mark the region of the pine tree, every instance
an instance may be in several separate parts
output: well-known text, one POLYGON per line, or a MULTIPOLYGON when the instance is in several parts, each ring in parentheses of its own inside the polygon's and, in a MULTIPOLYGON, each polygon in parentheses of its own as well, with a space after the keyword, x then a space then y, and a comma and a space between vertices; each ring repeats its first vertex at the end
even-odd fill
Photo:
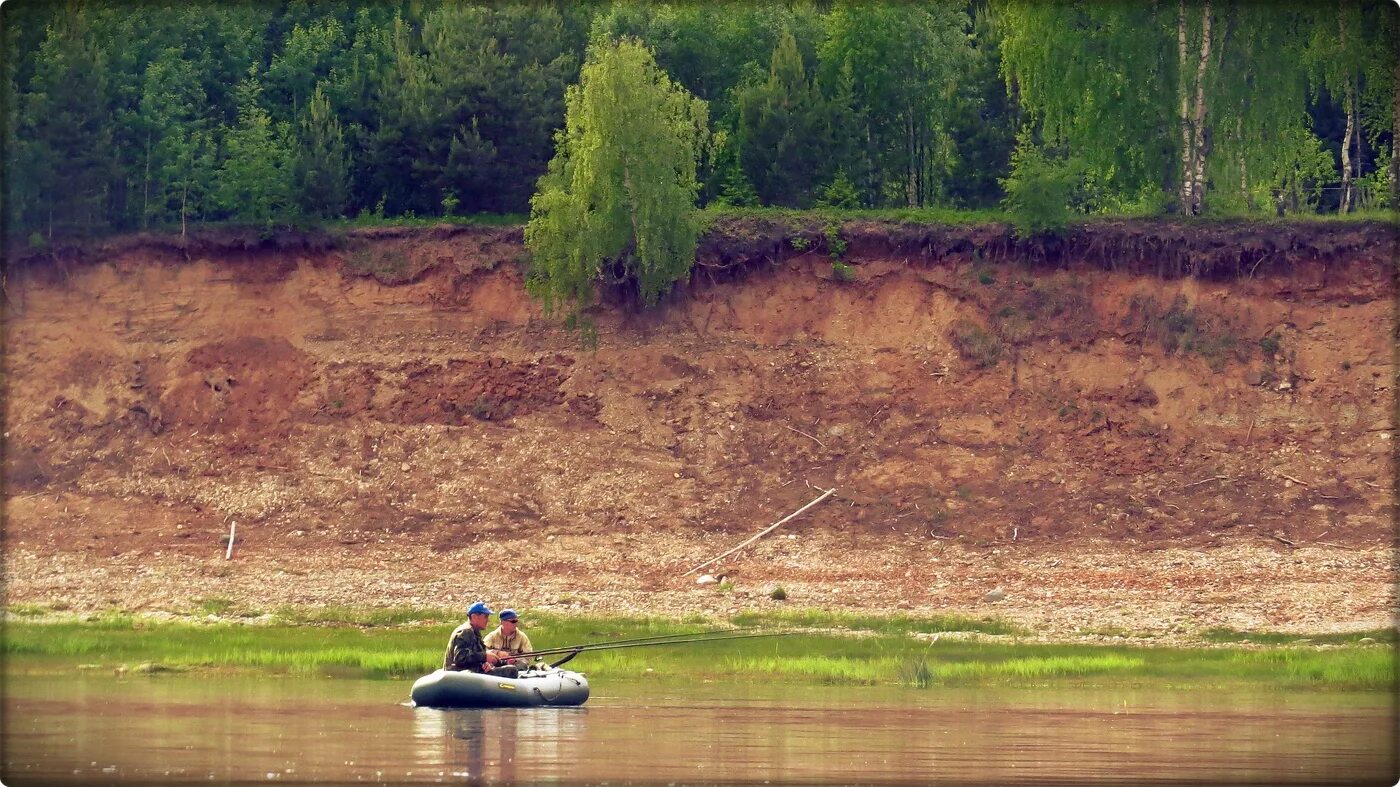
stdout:
POLYGON ((326 218, 341 216, 346 203, 348 170, 345 141, 341 125, 326 96, 318 85, 311 95, 306 110, 299 123, 298 145, 294 162, 294 176, 297 198, 303 215, 326 218))
POLYGON ((799 207, 810 207, 816 182, 824 174, 829 161, 825 141, 830 137, 824 125, 826 111, 820 95, 809 79, 794 37, 785 29, 773 51, 768 80, 742 88, 738 93, 739 124, 737 133, 740 159, 745 173, 763 203, 799 207))
POLYGON ((40 226, 48 238, 58 234, 89 234, 108 226, 107 199, 115 173, 105 60, 91 26, 89 12, 79 5, 54 15, 36 57, 32 87, 19 118, 20 138, 25 140, 26 167, 42 187, 36 190, 31 205, 31 224, 40 226))

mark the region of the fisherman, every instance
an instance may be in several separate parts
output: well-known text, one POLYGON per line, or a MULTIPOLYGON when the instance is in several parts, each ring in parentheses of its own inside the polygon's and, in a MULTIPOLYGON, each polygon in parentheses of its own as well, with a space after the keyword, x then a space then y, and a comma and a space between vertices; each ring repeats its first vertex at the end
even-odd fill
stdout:
POLYGON ((528 655, 534 650, 527 635, 518 628, 519 615, 512 609, 505 609, 499 614, 500 626, 484 637, 484 644, 487 649, 505 654, 503 662, 523 667, 528 664, 528 655))
POLYGON ((502 663, 504 652, 487 650, 480 633, 486 628, 493 613, 484 601, 477 601, 468 610, 468 621, 455 629, 450 638, 444 657, 443 669, 453 671, 467 671, 508 678, 518 677, 518 667, 502 663))

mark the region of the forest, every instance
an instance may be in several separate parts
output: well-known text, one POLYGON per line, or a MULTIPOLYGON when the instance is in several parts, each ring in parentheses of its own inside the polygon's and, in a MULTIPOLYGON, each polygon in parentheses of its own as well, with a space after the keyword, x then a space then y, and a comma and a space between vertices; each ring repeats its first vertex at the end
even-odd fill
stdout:
POLYGON ((694 99, 686 116, 703 124, 693 146, 695 203, 702 206, 864 209, 929 208, 1121 215, 1291 215, 1384 210, 1396 206, 1400 95, 1397 8, 1392 2, 1255 2, 1240 0, 1094 3, 1000 0, 867 3, 842 0, 711 3, 555 2, 473 4, 435 1, 19 2, 4 5, 5 235, 35 249, 62 238, 223 222, 269 226, 348 220, 526 214, 565 133, 566 95, 598 52, 619 41, 638 41, 667 79, 694 99))

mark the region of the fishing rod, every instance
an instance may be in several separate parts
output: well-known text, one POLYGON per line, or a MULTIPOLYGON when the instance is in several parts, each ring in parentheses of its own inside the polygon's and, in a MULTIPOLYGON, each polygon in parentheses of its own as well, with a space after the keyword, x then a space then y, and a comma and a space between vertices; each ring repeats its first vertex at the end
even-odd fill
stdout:
MULTIPOLYGON (((658 640, 667 640, 675 638, 704 637, 715 635, 724 635, 752 631, 759 628, 759 626, 744 627, 696 632, 686 632, 616 640, 611 640, 568 646, 561 646, 550 649, 552 651, 568 651, 578 648, 592 648, 605 645, 616 645, 628 643, 658 640)), ((547 651, 534 651, 531 653, 541 653, 547 651)))
POLYGON ((553 648, 534 651, 525 655, 530 656, 557 655, 563 653, 569 654, 566 658, 550 665, 559 666, 584 651, 621 649, 679 644, 718 642, 743 639, 783 636, 794 632, 780 631, 737 635, 733 636, 703 637, 659 641, 606 643, 553 648))

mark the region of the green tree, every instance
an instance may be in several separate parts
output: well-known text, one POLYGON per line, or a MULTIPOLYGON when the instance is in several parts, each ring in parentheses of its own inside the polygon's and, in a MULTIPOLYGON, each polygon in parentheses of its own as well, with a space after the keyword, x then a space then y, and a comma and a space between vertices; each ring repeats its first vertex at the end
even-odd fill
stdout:
POLYGON ((207 142, 206 125, 198 115, 205 98, 195 66, 186 59, 180 49, 169 47, 147 65, 140 104, 134 123, 144 134, 145 142, 142 152, 140 201, 143 226, 163 222, 177 215, 184 217, 189 214, 191 189, 190 171, 202 158, 195 150, 203 140, 207 142))
POLYGON ((1177 80, 1174 40, 1175 19, 1164 19, 1165 9, 1140 3, 1114 3, 1086 7, 1063 2, 1008 1, 996 9, 1002 35, 1002 67, 1008 84, 1046 145, 1064 145, 1087 166, 1096 183, 1107 196, 1099 195, 1102 202, 1116 201, 1115 208, 1160 199, 1174 172, 1175 141, 1180 128, 1173 109, 1177 80))
POLYGON ((573 319, 594 300, 596 284, 605 276, 629 286, 643 303, 650 304, 692 268, 699 230, 696 165, 708 136, 707 104, 677 85, 657 67, 651 52, 635 39, 595 43, 578 84, 567 89, 565 125, 556 137, 556 153, 531 202, 532 214, 524 236, 533 260, 527 288, 552 311, 562 305, 573 319))
POLYGON ((392 38, 392 65, 379 92, 380 122, 372 144, 372 159, 390 211, 436 212, 445 193, 452 193, 466 212, 522 210, 528 202, 531 184, 546 170, 551 134, 562 123, 564 87, 575 75, 579 61, 570 49, 561 15, 551 6, 501 5, 492 7, 444 5, 425 18, 420 46, 405 23, 396 23, 392 38))
POLYGON ((285 127, 274 123, 258 101, 261 89, 255 75, 251 74, 238 89, 240 107, 238 124, 227 132, 224 141, 225 156, 217 175, 217 203, 228 217, 241 221, 269 225, 280 219, 290 218, 292 201, 292 178, 291 153, 285 127))
POLYGON ((819 92, 808 78, 795 38, 785 29, 773 51, 768 80, 739 88, 737 92, 739 153, 743 169, 763 203, 805 208, 811 205, 816 184, 826 173, 829 163, 825 141, 829 136, 826 127, 827 111, 819 92))
POLYGON ((1396 24, 1400 9, 1394 7, 1380 8, 1354 0, 1339 0, 1339 2, 1309 6, 1300 22, 1302 27, 1312 30, 1306 45, 1305 57, 1318 101, 1326 96, 1338 102, 1345 120, 1345 129, 1337 149, 1341 176, 1340 211, 1345 213, 1357 206, 1356 184, 1363 177, 1364 147, 1368 141, 1373 149, 1381 148, 1383 135, 1392 135, 1392 155, 1394 150, 1395 112, 1400 96, 1395 90, 1400 57, 1397 53, 1396 24))
POLYGON ((821 37, 821 15, 813 3, 776 0, 738 3, 647 3, 624 0, 612 3, 594 18, 592 33, 593 42, 614 41, 623 36, 637 37, 653 50, 658 65, 682 86, 707 102, 713 118, 723 121, 732 119, 736 97, 733 91, 752 75, 762 75, 780 38, 786 31, 795 38, 805 63, 814 65, 816 46, 821 37))
MULTIPOLYGON (((108 205, 109 220, 117 227, 139 226, 175 217, 175 198, 163 205, 161 188, 170 185, 157 176, 177 149, 201 136, 206 144, 213 139, 210 130, 235 121, 238 107, 234 90, 251 62, 264 60, 262 32, 271 16, 271 7, 264 3, 224 4, 203 0, 187 3, 155 0, 138 3, 91 2, 84 6, 92 12, 94 28, 102 30, 101 43, 110 95, 115 169, 108 205), (177 113, 166 118, 151 114, 164 109, 177 113), (166 91, 173 104, 151 91, 166 91), (189 98, 189 112, 182 108, 189 98)), ((199 214, 198 189, 191 189, 184 203, 190 216, 199 214)))
POLYGON ((270 107, 277 108, 277 119, 291 120, 300 116, 317 85, 329 76, 335 63, 336 55, 345 49, 344 33, 338 20, 333 17, 317 20, 304 27, 300 25, 294 26, 281 52, 274 56, 264 78, 266 95, 270 107))
MULTIPOLYGON (((1003 70, 1045 145, 1062 146, 1085 164, 1096 208, 1158 207, 1168 198, 1184 214, 1259 202, 1258 196, 1281 189, 1279 178, 1313 170, 1312 146, 1298 144, 1308 134, 1306 33, 1318 14, 1310 3, 1280 3, 1267 6, 1240 0, 1179 0, 1174 4, 1085 4, 1010 0, 1000 8, 1003 70)), ((1348 28, 1333 9, 1325 15, 1328 31, 1348 28)))
POLYGON ((346 204, 348 167, 344 137, 341 125, 325 94, 318 86, 311 95, 306 111, 299 123, 296 155, 293 162, 295 187, 302 215, 318 217, 335 217, 341 215, 346 204))
POLYGON ((351 163, 348 179, 348 209, 352 212, 364 211, 377 203, 384 194, 375 167, 375 147, 379 130, 387 118, 392 124, 393 118, 383 96, 385 82, 393 63, 394 49, 391 35, 401 22, 397 18, 379 19, 374 12, 379 6, 359 8, 350 27, 351 44, 332 67, 331 74, 322 86, 343 124, 347 156, 351 163))
POLYGON ((56 234, 87 234, 108 226, 108 198, 116 171, 105 60, 88 9, 75 5, 54 14, 36 56, 31 87, 17 121, 24 145, 18 152, 26 158, 20 167, 36 180, 25 206, 30 212, 28 224, 52 237, 56 234))
POLYGON ((847 175, 844 170, 839 170, 831 182, 822 189, 817 205, 824 207, 843 209, 856 209, 861 207, 859 195, 854 185, 847 175))
POLYGON ((859 147, 865 165, 850 170, 868 176, 862 188, 879 203, 920 206, 941 200, 956 151, 947 132, 961 71, 970 56, 969 21, 964 4, 943 0, 924 4, 872 3, 838 0, 826 18, 827 36, 820 48, 822 82, 838 91, 842 80, 848 80, 853 108, 861 120, 859 147))
POLYGON ((1008 172, 1017 131, 1021 124, 1019 109, 1009 95, 1000 73, 1000 33, 985 0, 973 3, 973 46, 956 94, 949 122, 949 133, 956 147, 957 156, 948 178, 948 196, 955 206, 963 208, 993 208, 1003 196, 998 179, 1008 172))

